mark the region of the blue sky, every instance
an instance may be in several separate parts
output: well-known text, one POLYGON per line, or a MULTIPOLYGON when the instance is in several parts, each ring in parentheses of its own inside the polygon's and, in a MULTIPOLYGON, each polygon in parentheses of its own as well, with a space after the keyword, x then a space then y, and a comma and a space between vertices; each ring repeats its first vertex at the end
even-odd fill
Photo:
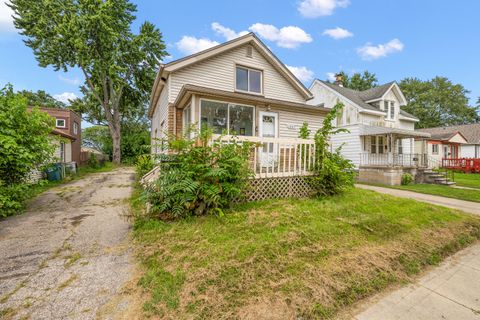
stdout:
MULTIPOLYGON (((480 1, 474 0, 456 1, 440 0, 305 0, 181 1, 166 1, 134 0, 138 6, 137 19, 134 29, 145 20, 152 22, 162 31, 170 55, 166 60, 176 59, 198 50, 227 40, 248 31, 255 31, 282 61, 291 68, 308 86, 313 78, 327 79, 333 73, 344 70, 348 73, 366 70, 375 73, 381 83, 408 77, 427 79, 440 75, 462 84, 471 92, 470 96, 472 105, 480 95, 480 50, 478 14, 480 10, 480 1)), ((12 26, 9 10, 1 3, 0 8, 0 87, 9 82, 13 84, 15 89, 44 90, 60 99, 79 95, 78 87, 83 81, 81 74, 75 70, 65 73, 39 67, 30 49, 23 44, 21 37, 12 26)))

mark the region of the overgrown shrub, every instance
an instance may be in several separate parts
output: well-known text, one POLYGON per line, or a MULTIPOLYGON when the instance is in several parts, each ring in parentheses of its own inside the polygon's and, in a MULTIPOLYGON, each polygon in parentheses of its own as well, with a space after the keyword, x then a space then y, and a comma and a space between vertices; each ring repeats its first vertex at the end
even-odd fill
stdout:
POLYGON ((137 178, 141 178, 147 173, 153 169, 154 165, 154 163, 151 156, 147 155, 142 155, 137 158, 136 164, 135 162, 136 172, 137 178))
POLYGON ((401 184, 404 185, 408 185, 412 183, 414 179, 412 175, 409 173, 404 173, 401 178, 401 184))
MULTIPOLYGON (((333 123, 339 112, 343 108, 343 104, 337 103, 332 109, 324 120, 321 128, 317 130, 314 137, 315 143, 315 161, 314 170, 315 174, 311 177, 310 181, 316 192, 317 196, 328 196, 338 194, 352 187, 354 183, 355 174, 353 165, 350 160, 344 159, 340 153, 341 147, 337 148, 334 152, 330 151, 330 146, 329 142, 332 135, 343 132, 348 132, 348 130, 340 128, 334 128, 333 123)), ((308 138, 309 134, 308 126, 305 122, 300 131, 300 137, 304 138, 308 138)))
POLYGON ((28 199, 28 190, 29 186, 23 183, 7 185, 2 185, 0 180, 0 217, 6 217, 15 214, 24 208, 25 200, 28 199))
POLYGON ((5 217, 19 212, 24 206, 24 202, 29 196, 29 187, 27 183, 28 177, 32 170, 41 168, 42 165, 53 159, 55 148, 50 134, 54 127, 54 119, 37 108, 28 109, 27 99, 21 94, 13 92, 12 85, 8 85, 0 91, 0 216, 5 217))
POLYGON ((20 94, 14 93, 11 85, 0 90, 0 179, 7 186, 22 183, 33 169, 53 159, 55 147, 51 140, 50 134, 54 127, 54 119, 47 114, 35 108, 29 111, 27 105, 27 99, 20 94))
POLYGON ((96 169, 101 167, 102 165, 102 164, 97 158, 96 154, 94 153, 90 153, 90 157, 88 158, 87 165, 91 168, 96 169))
POLYGON ((221 138, 212 140, 212 130, 203 127, 196 139, 170 137, 167 142, 168 148, 173 154, 163 159, 160 163, 160 174, 158 180, 146 189, 146 199, 151 205, 151 213, 156 215, 163 219, 171 219, 197 215, 202 215, 210 213, 223 214, 222 209, 230 205, 234 199, 241 197, 243 191, 247 184, 248 179, 252 173, 248 165, 248 157, 250 149, 250 143, 240 143, 234 139, 222 143, 221 138))

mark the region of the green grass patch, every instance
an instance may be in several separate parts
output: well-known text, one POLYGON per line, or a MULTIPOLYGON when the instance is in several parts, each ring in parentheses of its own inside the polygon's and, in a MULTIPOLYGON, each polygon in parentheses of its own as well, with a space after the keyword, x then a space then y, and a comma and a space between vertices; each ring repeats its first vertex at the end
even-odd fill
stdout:
POLYGON ((429 265, 438 264, 443 258, 480 238, 480 219, 454 210, 358 189, 354 189, 340 196, 324 199, 292 199, 255 202, 236 206, 223 217, 209 216, 196 217, 168 223, 150 219, 137 219, 134 228, 134 236, 145 273, 138 284, 151 296, 144 306, 145 314, 169 318, 265 318, 269 316, 327 319, 362 299, 384 289, 394 283, 403 283, 429 265))
POLYGON ((463 200, 476 202, 480 202, 480 190, 475 190, 455 188, 443 185, 429 184, 412 184, 414 185, 396 186, 386 186, 382 185, 382 187, 386 187, 417 192, 421 193, 434 195, 463 200))
POLYGON ((458 172, 454 173, 454 179, 457 185, 460 186, 474 188, 480 189, 480 174, 478 173, 461 173, 458 172))

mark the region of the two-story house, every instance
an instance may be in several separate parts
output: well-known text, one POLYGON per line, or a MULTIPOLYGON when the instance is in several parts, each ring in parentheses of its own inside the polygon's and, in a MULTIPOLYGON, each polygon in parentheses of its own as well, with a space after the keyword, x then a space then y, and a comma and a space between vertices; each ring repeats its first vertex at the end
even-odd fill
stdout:
MULTIPOLYGON (((153 87, 148 115, 152 120, 152 153, 163 153, 157 142, 168 134, 182 135, 192 124, 198 128, 204 125, 211 127, 215 134, 235 135, 243 140, 254 141, 264 145, 253 154, 253 168, 257 176, 274 175, 280 176, 302 174, 307 171, 308 163, 300 163, 296 151, 301 143, 312 145, 314 141, 298 139, 300 126, 307 121, 312 132, 321 127, 323 119, 329 110, 320 105, 306 103, 313 97, 311 93, 256 35, 250 33, 238 38, 186 57, 161 65, 153 87)), ((309 159, 309 163, 313 163, 313 159, 309 159)))
POLYGON ((414 124, 420 120, 400 108, 408 103, 397 83, 392 82, 363 91, 358 91, 343 87, 341 76, 337 75, 337 80, 334 84, 319 80, 315 80, 309 89, 315 97, 308 102, 314 104, 322 104, 327 108, 331 108, 340 101, 344 106, 341 114, 336 121, 336 127, 345 129, 349 131, 332 136, 332 148, 341 147, 341 152, 344 157, 352 161, 359 170, 359 181, 378 182, 392 184, 399 184, 403 172, 413 168, 424 167, 428 166, 428 159, 422 154, 415 153, 414 138, 429 138, 429 133, 414 131, 414 124))
POLYGON ((57 145, 55 155, 59 162, 66 163, 75 162, 77 165, 80 164, 81 142, 81 118, 78 114, 71 110, 66 109, 50 108, 40 107, 40 110, 48 114, 55 119, 55 127, 51 134, 62 138, 60 139, 55 139, 54 142, 57 145))

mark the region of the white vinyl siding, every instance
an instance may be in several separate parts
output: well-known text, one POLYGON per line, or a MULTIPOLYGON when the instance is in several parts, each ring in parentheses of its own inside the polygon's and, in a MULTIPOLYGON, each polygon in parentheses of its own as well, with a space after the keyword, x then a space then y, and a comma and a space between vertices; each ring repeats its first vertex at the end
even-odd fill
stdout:
MULTIPOLYGON (((310 138, 313 138, 314 133, 321 127, 324 117, 319 114, 319 112, 289 108, 272 106, 269 112, 273 112, 278 113, 279 129, 279 138, 299 138, 299 131, 304 122, 307 122, 311 131, 311 135, 310 138)), ((267 108, 257 108, 257 119, 259 119, 258 112, 261 111, 267 111, 267 108)))
POLYGON ((362 152, 362 146, 360 134, 359 125, 353 125, 345 127, 351 132, 347 133, 341 133, 331 136, 331 143, 332 151, 335 151, 338 147, 342 146, 341 150, 341 154, 347 159, 351 160, 356 167, 358 167, 360 163, 360 155, 362 152))
POLYGON ((159 142, 154 139, 159 139, 164 137, 164 133, 163 131, 167 130, 168 126, 168 98, 169 94, 168 93, 169 82, 168 78, 158 100, 156 108, 154 113, 152 117, 152 125, 151 134, 152 142, 151 140, 152 148, 152 152, 159 151, 160 148, 155 148, 155 144, 159 144, 159 142), (163 129, 161 125, 163 121, 163 129))
POLYGON ((231 50, 172 73, 169 78, 171 82, 170 87, 169 102, 174 102, 183 85, 188 84, 223 90, 231 92, 235 92, 235 80, 236 66, 238 65, 262 71, 263 90, 263 94, 266 98, 270 98, 301 103, 306 103, 303 97, 284 76, 279 73, 254 47, 252 58, 246 56, 246 45, 231 50))
POLYGON ((459 151, 460 157, 465 158, 480 158, 480 145, 470 145, 464 144, 466 145, 461 145, 459 151))

